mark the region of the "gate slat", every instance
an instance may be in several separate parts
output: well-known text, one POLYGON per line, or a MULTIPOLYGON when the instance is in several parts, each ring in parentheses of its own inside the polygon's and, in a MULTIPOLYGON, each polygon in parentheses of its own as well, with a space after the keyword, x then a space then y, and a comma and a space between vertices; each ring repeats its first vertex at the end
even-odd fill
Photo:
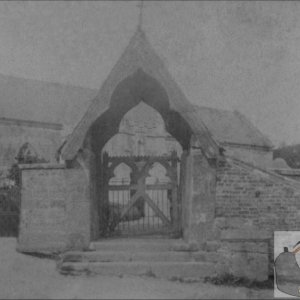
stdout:
POLYGON ((140 192, 136 192, 132 198, 130 200, 124 209, 122 210, 119 220, 123 220, 121 219, 128 213, 132 206, 133 206, 140 196, 142 196, 140 192))
POLYGON ((167 218, 156 205, 152 200, 147 194, 144 194, 143 196, 145 200, 148 204, 153 210, 161 219, 167 226, 168 224, 169 226, 170 222, 167 218))

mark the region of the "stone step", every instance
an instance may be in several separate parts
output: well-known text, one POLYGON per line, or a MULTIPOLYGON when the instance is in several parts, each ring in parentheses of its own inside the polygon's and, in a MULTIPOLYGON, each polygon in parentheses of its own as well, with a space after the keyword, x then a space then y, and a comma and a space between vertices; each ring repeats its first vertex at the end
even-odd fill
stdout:
POLYGON ((81 252, 71 251, 62 255, 62 260, 65 262, 105 262, 128 261, 143 261, 147 262, 156 261, 173 261, 177 262, 190 261, 196 261, 191 252, 185 252, 163 251, 153 251, 155 252, 143 251, 136 252, 128 251, 103 251, 85 252, 81 252))
POLYGON ((215 264, 211 262, 160 262, 149 262, 139 261, 125 262, 121 262, 95 262, 91 263, 85 262, 66 262, 61 265, 59 269, 61 274, 76 275, 89 273, 103 275, 110 275, 121 276, 125 274, 128 275, 135 275, 139 276, 143 275, 155 277, 171 279, 175 277, 178 278, 196 278, 200 279, 209 276, 215 276, 215 264))
POLYGON ((117 239, 106 239, 95 241, 90 244, 90 250, 113 251, 136 251, 134 252, 143 251, 149 251, 147 252, 156 251, 167 251, 179 249, 177 250, 181 252, 183 248, 186 251, 188 251, 188 247, 182 239, 153 239, 147 238, 149 239, 127 238, 119 238, 117 239))
POLYGON ((201 251, 195 252, 191 252, 183 251, 185 252, 167 251, 155 251, 151 252, 147 251, 140 251, 136 252, 128 251, 101 251, 97 251, 87 252, 75 251, 71 251, 64 253, 61 257, 61 262, 101 262, 134 261, 143 261, 147 262, 156 261, 171 261, 178 262, 201 261, 205 261, 216 262, 218 257, 216 253, 201 251))

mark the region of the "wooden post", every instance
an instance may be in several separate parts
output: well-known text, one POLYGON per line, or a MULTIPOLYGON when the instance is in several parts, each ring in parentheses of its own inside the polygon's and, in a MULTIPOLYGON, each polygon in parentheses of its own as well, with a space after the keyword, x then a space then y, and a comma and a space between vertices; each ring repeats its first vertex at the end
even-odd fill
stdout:
POLYGON ((172 151, 171 156, 171 172, 172 176, 171 180, 172 184, 172 212, 173 216, 171 218, 173 222, 172 226, 175 233, 179 231, 180 226, 179 221, 179 208, 178 193, 177 188, 178 190, 177 177, 177 163, 178 159, 176 151, 172 151))
POLYGON ((101 160, 101 156, 99 154, 97 155, 99 160, 97 164, 98 169, 99 167, 98 188, 98 195, 100 196, 98 200, 100 202, 99 205, 99 220, 100 232, 104 235, 105 235, 108 227, 109 217, 109 203, 108 186, 109 180, 108 171, 109 157, 107 152, 104 152, 101 160))

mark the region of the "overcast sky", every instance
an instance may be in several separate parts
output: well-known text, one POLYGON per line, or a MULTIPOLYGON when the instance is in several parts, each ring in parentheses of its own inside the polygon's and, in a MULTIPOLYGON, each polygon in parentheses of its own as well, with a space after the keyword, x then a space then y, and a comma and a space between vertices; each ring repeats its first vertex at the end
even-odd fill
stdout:
MULTIPOLYGON (((300 2, 294 1, 258 1, 193 2, 185 1, 145 1, 143 15, 143 28, 150 42, 190 101, 200 105, 241 111, 276 145, 281 142, 292 143, 300 143, 300 2)), ((130 38, 135 32, 138 21, 139 9, 135 1, 107 1, 46 2, 16 1, 8 2, 0 1, 0 73, 55 82, 68 83, 98 89, 127 45, 130 38)))

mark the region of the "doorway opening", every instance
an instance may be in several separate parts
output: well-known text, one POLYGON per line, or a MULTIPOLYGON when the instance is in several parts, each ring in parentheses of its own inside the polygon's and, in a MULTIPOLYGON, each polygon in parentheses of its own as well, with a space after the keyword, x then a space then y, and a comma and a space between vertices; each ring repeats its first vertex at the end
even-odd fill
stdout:
POLYGON ((180 218, 181 214, 180 191, 180 157, 182 153, 182 146, 166 131, 163 119, 157 111, 143 102, 141 102, 126 113, 120 123, 119 132, 106 143, 101 152, 101 173, 102 195, 99 205, 101 236, 131 236, 160 234, 176 236, 180 234, 180 218))
POLYGON ((185 157, 190 148, 192 131, 184 118, 176 111, 170 107, 168 96, 161 84, 139 68, 136 72, 119 83, 112 94, 108 109, 102 113, 90 127, 88 144, 94 156, 94 160, 90 167, 92 181, 91 188, 93 203, 93 210, 92 233, 95 238, 116 235, 141 235, 158 233, 175 235, 181 234, 182 230, 181 222, 182 210, 181 200, 185 182, 185 168, 180 172, 181 164, 185 165, 185 157))

